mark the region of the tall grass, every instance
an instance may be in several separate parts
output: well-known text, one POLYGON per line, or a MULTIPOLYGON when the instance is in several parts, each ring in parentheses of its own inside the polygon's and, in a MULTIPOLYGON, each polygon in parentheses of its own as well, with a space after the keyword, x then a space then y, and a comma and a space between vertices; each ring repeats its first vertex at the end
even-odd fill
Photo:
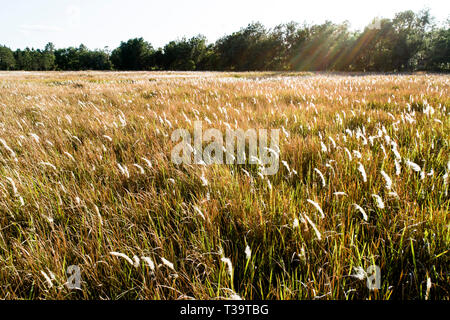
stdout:
POLYGON ((236 299, 450 299, 449 250, 450 246, 448 176, 450 169, 449 75, 374 75, 362 76, 285 74, 275 77, 261 73, 65 73, 0 73, 0 297, 7 299, 236 299), (172 131, 180 127, 193 131, 194 120, 203 121, 203 126, 217 128, 225 132, 227 127, 281 129, 280 169, 275 176, 259 176, 256 165, 175 165, 170 160, 172 131), (381 289, 372 291, 367 288, 364 272, 371 264, 381 267, 381 289), (68 265, 80 265, 82 290, 71 290, 65 285, 68 265))

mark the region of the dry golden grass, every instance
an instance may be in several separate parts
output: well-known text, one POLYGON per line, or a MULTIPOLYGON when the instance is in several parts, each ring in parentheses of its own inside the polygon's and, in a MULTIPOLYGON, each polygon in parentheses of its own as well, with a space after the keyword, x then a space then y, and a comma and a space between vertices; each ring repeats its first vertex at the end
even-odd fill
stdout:
POLYGON ((254 73, 119 73, 83 72, 15 73, 1 72, 0 77, 0 257, 0 297, 7 299, 187 299, 214 299, 240 296, 244 299, 450 299, 449 251, 450 247, 448 177, 450 166, 449 75, 357 75, 254 73), (177 166, 171 162, 171 133, 178 128, 192 129, 194 119, 225 132, 227 125, 242 128, 284 128, 288 135, 281 133, 280 171, 275 175, 261 178, 253 165, 177 166), (381 289, 369 291, 366 282, 353 276, 359 266, 364 269, 375 264, 381 267, 381 289), (79 265, 81 269, 81 290, 70 290, 65 285, 68 265, 79 265), (323 219, 308 199, 317 203, 325 214, 323 219), (367 178, 365 183, 360 167, 364 168, 367 178), (390 189, 385 186, 390 177, 392 184, 390 189), (420 172, 416 172, 412 163, 418 164, 420 172), (110 252, 124 253, 128 258, 110 252))

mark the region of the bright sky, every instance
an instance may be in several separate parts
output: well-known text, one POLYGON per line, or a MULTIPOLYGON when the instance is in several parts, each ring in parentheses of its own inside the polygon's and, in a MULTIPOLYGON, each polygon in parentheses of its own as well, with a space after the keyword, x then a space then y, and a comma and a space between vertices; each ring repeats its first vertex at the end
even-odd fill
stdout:
POLYGON ((108 46, 113 49, 119 45, 121 41, 136 37, 142 37, 156 47, 162 46, 168 42, 184 36, 189 37, 200 33, 205 35, 211 43, 224 35, 238 30, 253 21, 259 21, 269 28, 281 23, 292 21, 319 23, 329 20, 335 22, 350 21, 352 29, 361 29, 376 16, 392 18, 395 12, 411 9, 415 12, 428 7, 439 22, 443 21, 450 16, 450 0, 310 0, 305 1, 285 0, 227 0, 223 1, 205 0, 43 0, 36 1, 23 0, 2 0, 0 14, 0 45, 6 45, 13 49, 26 47, 43 48, 47 42, 53 42, 57 48, 72 46, 79 46, 80 42, 92 49, 108 46))

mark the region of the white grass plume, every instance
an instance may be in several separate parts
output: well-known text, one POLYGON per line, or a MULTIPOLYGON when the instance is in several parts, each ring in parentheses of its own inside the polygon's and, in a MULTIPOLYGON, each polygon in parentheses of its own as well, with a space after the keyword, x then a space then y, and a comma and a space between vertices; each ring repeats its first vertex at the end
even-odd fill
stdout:
POLYGON ((153 261, 150 257, 142 256, 141 258, 148 266, 151 270, 151 271, 155 271, 155 265, 153 261))
POLYGON ((379 195, 375 194, 373 194, 371 195, 375 198, 376 202, 378 208, 383 209, 385 208, 385 205, 382 199, 379 195))
POLYGON ((322 239, 321 234, 314 223, 312 221, 308 216, 309 215, 304 214, 303 215, 308 222, 310 224, 314 231, 319 241, 320 240, 322 239))
POLYGON ((365 211, 362 207, 355 203, 352 205, 356 206, 354 207, 359 210, 362 215, 364 220, 367 221, 368 219, 368 217, 365 211))
POLYGON ((242 300, 242 299, 238 294, 234 293, 230 295, 229 299, 232 300, 242 300))
POLYGON ((145 174, 145 171, 143 167, 138 164, 134 163, 133 165, 139 170, 140 174, 145 174))
POLYGON ((104 226, 103 225, 103 220, 99 210, 98 206, 94 204, 94 209, 97 215, 98 221, 99 219, 100 225, 104 226))
POLYGON ((0 138, 0 142, 3 146, 10 154, 10 155, 14 160, 16 163, 18 160, 14 151, 9 147, 4 139, 0 138))
POLYGON ((430 289, 431 289, 432 284, 431 280, 429 276, 427 276, 426 292, 425 299, 425 300, 429 300, 430 289))
POLYGON ((396 174, 398 177, 401 173, 401 167, 400 163, 396 158, 394 162, 395 164, 396 170, 396 174))
POLYGON ((130 177, 128 169, 125 164, 124 166, 123 164, 123 166, 119 163, 117 163, 117 165, 122 175, 126 176, 128 178, 130 177))
POLYGON ((328 137, 332 144, 335 149, 336 147, 336 143, 334 139, 330 136, 328 137))
POLYGON ((367 177, 366 172, 363 165, 361 165, 363 164, 359 162, 358 170, 361 174, 363 179, 363 182, 367 182, 367 177))
POLYGON ((55 166, 52 164, 48 162, 41 162, 38 164, 50 167, 56 171, 57 170, 56 166, 55 166))
POLYGON ((282 160, 281 162, 283 165, 287 170, 290 175, 291 171, 288 163, 286 162, 288 161, 282 160))
POLYGON ((352 274, 352 277, 354 277, 358 279, 359 280, 364 280, 366 278, 367 274, 365 270, 361 267, 354 267, 354 271, 355 269, 356 273, 352 274))
POLYGON ((11 185, 13 192, 14 196, 17 196, 18 195, 18 191, 16 187, 15 183, 13 179, 9 177, 6 177, 6 178, 9 182, 11 185))
POLYGON ((409 160, 406 160, 405 163, 407 166, 416 172, 420 172, 421 171, 421 167, 417 164, 409 160))
POLYGON ((68 152, 64 152, 64 153, 68 158, 74 162, 76 162, 74 157, 68 152))
POLYGON ((231 260, 228 258, 223 257, 222 256, 221 261, 225 263, 227 267, 227 271, 231 278, 233 275, 233 268, 231 260))
POLYGON ((174 264, 163 257, 161 257, 161 260, 163 264, 174 271, 175 271, 174 264))
POLYGON ((122 258, 126 260, 130 265, 134 265, 134 263, 132 259, 130 258, 125 254, 119 252, 115 252, 113 251, 109 253, 113 256, 114 256, 122 258))
POLYGON ((326 185, 325 179, 322 173, 319 169, 315 168, 314 167, 314 171, 320 176, 322 182, 322 186, 325 187, 326 185))
POLYGON ((44 277, 46 281, 49 288, 52 288, 53 286, 52 280, 45 272, 41 270, 41 273, 44 277))
POLYGON ((355 156, 356 157, 359 159, 363 158, 362 157, 362 154, 358 151, 357 150, 353 150, 353 153, 355 156))
POLYGON ((383 177, 386 183, 386 186, 385 184, 386 189, 390 190, 392 187, 392 180, 386 172, 382 170, 381 173, 381 174, 383 177))
POLYGON ((133 266, 136 268, 138 268, 140 264, 140 260, 138 256, 134 255, 133 258, 133 266))
POLYGON ((249 246, 247 245, 245 249, 246 260, 249 260, 251 257, 251 250, 249 246))
POLYGON ((392 140, 391 147, 393 153, 394 153, 396 160, 401 160, 401 156, 399 152, 398 153, 397 144, 393 141, 392 140))
POLYGON ((321 218, 325 218, 325 216, 322 209, 318 203, 313 201, 314 200, 307 199, 307 203, 308 202, 314 206, 319 212, 321 216, 321 218))
POLYGON ((350 161, 352 160, 352 156, 349 150, 345 147, 344 146, 344 151, 345 151, 350 161))
POLYGON ((40 139, 38 135, 34 133, 30 133, 30 136, 34 139, 36 143, 39 143, 40 141, 40 139))
POLYGON ((200 176, 200 178, 202 182, 202 186, 208 186, 208 181, 205 176, 203 171, 201 178, 200 176))
POLYGON ((203 213, 199 208, 200 207, 195 206, 193 207, 195 211, 195 212, 199 214, 202 218, 204 221, 205 219, 205 217, 203 213))
POLYGON ((395 198, 399 199, 399 195, 395 192, 392 192, 392 191, 388 193, 388 195, 394 198, 395 198))
POLYGON ((142 160, 146 163, 149 168, 152 168, 152 164, 151 161, 144 157, 141 157, 142 160))

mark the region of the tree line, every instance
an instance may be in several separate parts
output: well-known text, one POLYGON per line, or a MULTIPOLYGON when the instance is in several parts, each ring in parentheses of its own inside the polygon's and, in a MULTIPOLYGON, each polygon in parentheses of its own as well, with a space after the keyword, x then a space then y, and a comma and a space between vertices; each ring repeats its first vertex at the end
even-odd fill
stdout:
POLYGON ((218 39, 215 43, 209 43, 203 35, 171 41, 161 48, 155 48, 142 38, 129 39, 111 52, 107 49, 90 50, 85 46, 56 49, 52 43, 47 44, 43 50, 27 49, 13 51, 4 46, 0 46, 0 70, 187 70, 247 71, 258 70, 285 71, 382 71, 450 71, 450 19, 441 25, 435 24, 427 9, 416 13, 410 10, 395 14, 393 19, 375 19, 361 31, 351 31, 347 22, 338 24, 328 21, 322 24, 301 24, 294 22, 279 25, 270 30, 259 22, 253 23, 231 34, 218 39))

